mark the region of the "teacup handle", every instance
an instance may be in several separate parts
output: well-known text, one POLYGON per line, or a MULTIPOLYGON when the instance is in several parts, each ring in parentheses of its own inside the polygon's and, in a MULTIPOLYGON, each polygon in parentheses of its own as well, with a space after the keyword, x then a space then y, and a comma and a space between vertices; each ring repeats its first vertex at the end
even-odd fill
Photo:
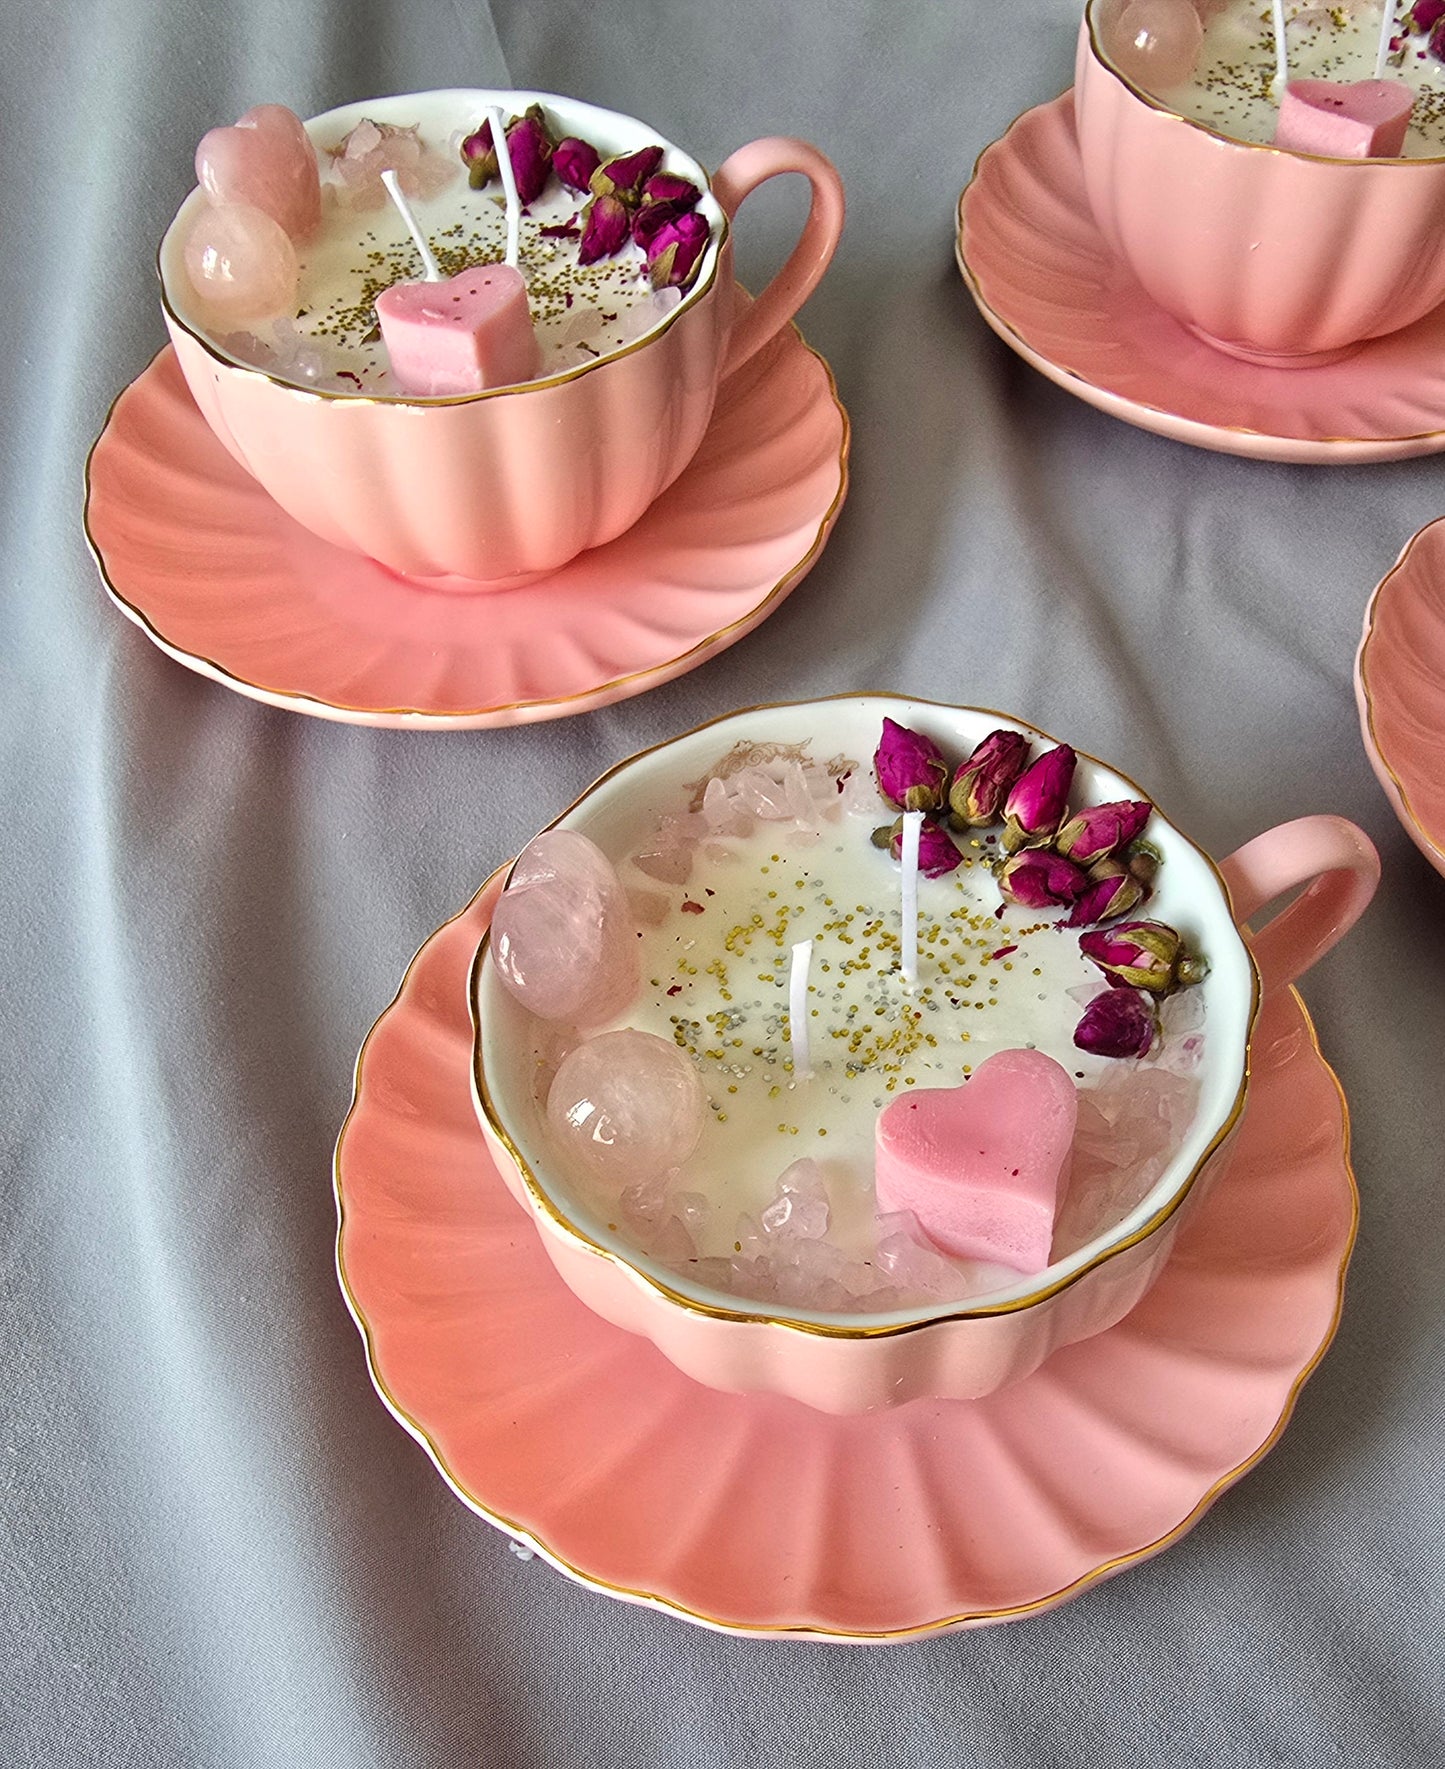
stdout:
POLYGON ((818 284, 836 251, 844 224, 845 200, 841 177, 829 159, 809 143, 786 136, 757 139, 734 152, 711 178, 712 192, 731 222, 745 197, 770 177, 789 172, 802 173, 811 185, 810 209, 801 236, 784 265, 734 325, 722 374, 727 376, 752 357, 790 321, 818 284))
POLYGON ((1373 897, 1380 877, 1380 859, 1369 837, 1353 823, 1334 815, 1310 815, 1266 830, 1236 850, 1221 866, 1239 923, 1245 923, 1254 913, 1293 887, 1306 886, 1299 896, 1249 942, 1265 993, 1293 982, 1334 946, 1357 921, 1373 897))

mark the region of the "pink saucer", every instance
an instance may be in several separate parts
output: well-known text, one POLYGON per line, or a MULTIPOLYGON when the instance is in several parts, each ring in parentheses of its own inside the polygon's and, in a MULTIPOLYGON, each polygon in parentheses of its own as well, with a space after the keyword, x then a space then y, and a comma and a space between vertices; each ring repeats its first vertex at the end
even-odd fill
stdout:
POLYGON ((1145 429, 1204 448, 1274 461, 1346 464, 1417 456, 1445 450, 1445 306, 1392 336, 1371 341, 1343 361, 1311 369, 1272 369, 1242 362, 1209 348, 1154 304, 1125 267, 1113 259, 1094 222, 1085 194, 1075 132, 1072 92, 1023 114, 982 156, 959 205, 956 253, 964 279, 986 321, 1017 353, 1052 381, 1092 405, 1145 429))
POLYGON ((107 589, 122 611, 175 660, 254 699, 316 716, 375 726, 447 729, 510 725, 589 711, 641 692, 695 668, 755 628, 807 574, 828 537, 846 492, 849 429, 826 363, 790 328, 721 388, 712 424, 693 463, 633 529, 539 582, 503 594, 426 588, 317 538, 286 516, 216 441, 187 390, 169 346, 116 401, 88 466, 87 532, 107 589))
POLYGON ((1435 869, 1445 875, 1445 520, 1436 520, 1414 536, 1376 590, 1367 609, 1362 640, 1356 657, 1355 684, 1364 744, 1372 766, 1401 823, 1435 869))
POLYGON ((1273 1444, 1336 1326, 1357 1213, 1343 1097, 1293 991, 1268 1003, 1258 1030, 1253 1096, 1230 1163, 1151 1294, 1118 1328, 1056 1354, 1034 1377, 978 1403, 917 1403, 877 1416, 828 1416, 779 1397, 725 1395, 693 1384, 645 1341, 600 1322, 566 1289, 487 1155, 469 1096, 468 967, 500 885, 500 873, 423 947, 359 1057, 355 1100, 337 1145, 338 1271, 381 1397, 469 1507, 588 1587, 729 1632, 864 1641, 900 1640, 1048 1609, 1174 1541, 1273 1444))

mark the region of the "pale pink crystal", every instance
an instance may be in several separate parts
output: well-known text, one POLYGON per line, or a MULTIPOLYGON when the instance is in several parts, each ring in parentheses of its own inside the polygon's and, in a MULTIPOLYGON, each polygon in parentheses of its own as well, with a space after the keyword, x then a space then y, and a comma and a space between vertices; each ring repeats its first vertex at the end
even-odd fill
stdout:
POLYGON ((561 1063, 548 1095, 547 1116, 551 1132, 574 1168, 602 1181, 642 1183, 680 1167, 697 1146, 708 1106, 698 1074, 689 1059, 672 1044, 649 1033, 629 1028, 601 1034, 577 1046, 561 1063))
POLYGON ((636 927, 625 892, 609 860, 588 838, 572 830, 551 830, 537 837, 518 859, 492 919, 491 945, 499 977, 516 999, 540 1019, 583 1026, 598 1024, 616 1015, 634 998, 639 982, 636 927))
POLYGON ((229 322, 265 319, 294 308, 299 278, 298 260, 290 237, 272 217, 259 209, 239 204, 216 208, 206 205, 198 211, 186 241, 184 259, 188 276, 198 296, 213 314, 229 322))
POLYGON ((394 170, 404 195, 413 202, 430 200, 462 173, 459 164, 424 147, 417 128, 386 125, 363 118, 337 147, 331 150, 331 172, 341 206, 358 213, 383 208, 389 200, 381 179, 382 171, 394 170))
POLYGON ((1148 1063, 1130 1063, 1108 1072, 1098 1086, 1080 1089, 1070 1178, 1055 1224, 1051 1257, 1055 1262, 1115 1226, 1144 1199, 1165 1171, 1196 1112, 1200 1088, 1197 1080, 1148 1063))
POLYGON ((790 1165, 779 1178, 774 1198, 760 1213, 760 1225, 764 1233, 780 1241, 821 1237, 827 1234, 831 1218, 830 1201, 822 1170, 811 1158, 804 1157, 790 1165))
POLYGON ((855 766, 843 781, 842 791, 838 795, 840 807, 845 815, 867 817, 876 822, 880 820, 886 808, 873 778, 871 768, 855 766))
POLYGON ((654 1258, 673 1269, 685 1268, 696 1256, 696 1246, 684 1223, 674 1214, 667 1217, 647 1244, 646 1251, 654 1258))
POLYGON ((668 813, 663 816, 651 836, 643 842, 633 855, 633 863, 646 875, 664 883, 679 885, 686 883, 691 874, 696 846, 700 838, 708 832, 709 825, 701 815, 668 813))
POLYGON ((962 1288, 961 1268, 926 1241, 915 1216, 909 1210, 881 1214, 876 1221, 877 1244, 873 1262, 878 1272, 908 1298, 936 1300, 960 1295, 962 1288))
POLYGON ((715 834, 745 838, 751 834, 755 826, 755 819, 741 807, 730 790, 728 784, 715 776, 706 783, 701 809, 701 815, 715 834))
POLYGON ((697 1237, 705 1230, 713 1215, 712 1205, 703 1193, 692 1191, 681 1191, 673 1194, 670 1201, 673 1212, 692 1236, 697 1237))

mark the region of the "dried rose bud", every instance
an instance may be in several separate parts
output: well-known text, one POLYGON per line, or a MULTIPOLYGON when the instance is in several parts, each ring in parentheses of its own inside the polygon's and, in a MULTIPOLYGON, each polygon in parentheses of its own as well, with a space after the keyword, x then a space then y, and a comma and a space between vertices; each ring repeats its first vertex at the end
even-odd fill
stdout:
POLYGON ((534 106, 521 118, 507 125, 506 139, 520 202, 525 206, 536 200, 545 188, 551 170, 553 149, 544 124, 540 107, 534 106))
POLYGON ((578 264, 585 266, 615 254, 627 243, 629 236, 629 216, 626 207, 618 198, 611 196, 597 196, 588 204, 583 217, 583 229, 578 254, 578 264))
POLYGON ((983 827, 1000 821, 1004 801, 1026 765, 1030 748, 1029 740, 1015 730, 999 729, 986 736, 956 772, 949 795, 949 803, 956 822, 962 826, 983 827))
POLYGON ((628 154, 615 156, 602 163, 589 179, 591 191, 598 196, 617 196, 632 206, 640 200, 642 188, 656 171, 664 154, 661 145, 650 145, 628 154))
POLYGON ((657 235, 667 226, 689 211, 679 205, 668 202, 645 203, 631 213, 631 231, 634 242, 646 252, 657 235))
POLYGON ((1117 801, 1087 808, 1073 816, 1059 831, 1053 844, 1055 850, 1088 867, 1132 842, 1141 832, 1154 808, 1148 801, 1117 801))
POLYGON ((1148 995, 1129 988, 1109 989, 1089 1004, 1075 1029, 1073 1041, 1075 1046, 1091 1054, 1119 1058, 1145 1056, 1160 1032, 1157 1011, 1148 995))
POLYGON ((1441 18, 1430 30, 1427 46, 1429 54, 1438 60, 1445 61, 1445 18, 1441 18))
MULTIPOLYGON (((680 212, 694 209, 701 200, 702 191, 692 181, 678 174, 658 172, 647 179, 642 188, 641 199, 644 204, 655 203, 665 203, 676 204, 680 212)), ((1445 11, 1445 0, 1439 0, 1441 7, 1445 11)))
POLYGON ((670 221, 654 234, 646 250, 649 277, 654 290, 666 287, 686 288, 691 284, 711 236, 711 228, 705 217, 695 211, 685 213, 670 221))
POLYGON ((1004 805, 1006 828, 1002 839, 1004 848, 1009 851, 1051 840, 1065 815, 1077 759, 1075 750, 1062 743, 1040 757, 1024 770, 1009 793, 1004 805))
MULTIPOLYGON (((919 871, 926 878, 938 878, 952 872, 961 864, 963 856, 941 825, 925 819, 920 828, 919 857, 919 871)), ((886 835, 890 855, 901 863, 902 853, 903 821, 900 817, 892 826, 875 833, 875 845, 880 845, 878 835, 886 835)))
POLYGON ((1072 927, 1084 927, 1114 919, 1135 909, 1147 894, 1147 888, 1121 863, 1113 859, 1105 859, 1089 869, 1087 886, 1078 898, 1065 925, 1072 927))
POLYGON ((942 809, 948 773, 948 765, 938 745, 928 738, 885 717, 879 743, 874 755, 874 771, 880 791, 889 803, 903 810, 933 812, 942 809))
POLYGON ((1156 995, 1167 995, 1181 986, 1198 982, 1208 971, 1203 961, 1187 952, 1179 932, 1166 924, 1150 920, 1141 920, 1082 934, 1079 939, 1080 952, 1103 971, 1111 986, 1144 989, 1156 995))
POLYGON ((1087 887, 1087 874, 1071 861, 1047 850, 1033 849, 1015 854, 1004 863, 998 875, 1000 889, 1006 900, 1027 908, 1036 909, 1055 907, 1074 902, 1087 887))
POLYGON ((460 157, 468 169, 470 188, 483 189, 498 172, 498 160, 493 140, 491 123, 489 119, 484 121, 478 130, 464 139, 460 149, 460 157))
POLYGON ((559 142, 553 152, 553 166, 564 185, 570 189, 581 192, 589 190, 591 177, 601 163, 599 152, 589 143, 579 138, 569 136, 559 142))
POLYGON ((1429 32, 1445 15, 1445 0, 1415 0, 1400 22, 1402 29, 1409 33, 1429 32))

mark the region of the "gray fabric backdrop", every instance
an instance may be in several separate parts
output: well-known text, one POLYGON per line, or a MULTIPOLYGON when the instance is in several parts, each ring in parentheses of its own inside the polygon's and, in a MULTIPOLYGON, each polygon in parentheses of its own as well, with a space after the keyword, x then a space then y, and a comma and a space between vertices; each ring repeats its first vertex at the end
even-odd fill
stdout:
MULTIPOLYGON (((1444 1760, 1440 1143, 1445 889, 1396 827, 1362 757, 1348 681, 1365 596, 1403 541, 1445 503, 1439 462, 1334 471, 1247 464, 1148 437, 1074 403, 1009 356, 974 315, 951 261, 951 209, 980 148, 1069 79, 1077 1, 906 0, 454 4, 438 0, 6 0, 0 14, 4 515, 4 1165, 0 1318, 0 1760, 7 1765, 668 1765, 1437 1764, 1444 1760), (329 1161, 357 1047, 418 943, 592 774, 636 748, 738 704, 858 685, 988 700, 1065 732, 1146 782, 1218 853, 1273 820, 1328 807, 1360 819, 1382 846, 1387 883, 1365 926, 1309 979, 1307 996, 1351 1100, 1365 1217, 1341 1334, 1277 1451, 1170 1553, 1045 1617, 922 1645, 863 1652, 726 1640, 574 1588, 464 1511, 375 1399, 333 1276, 329 1161), (804 133, 836 157, 850 192, 848 236, 803 324, 834 366, 855 426, 853 493, 831 547, 802 589, 756 634, 691 677, 630 703, 568 722, 492 734, 393 736, 257 708, 171 664, 105 603, 80 532, 81 462, 111 400, 162 342, 150 260, 204 129, 268 98, 310 114, 350 98, 469 81, 569 91, 647 118, 709 163, 758 133, 804 133)), ((760 281, 797 225, 799 194, 779 188, 750 202, 741 231, 741 272, 760 281)))

